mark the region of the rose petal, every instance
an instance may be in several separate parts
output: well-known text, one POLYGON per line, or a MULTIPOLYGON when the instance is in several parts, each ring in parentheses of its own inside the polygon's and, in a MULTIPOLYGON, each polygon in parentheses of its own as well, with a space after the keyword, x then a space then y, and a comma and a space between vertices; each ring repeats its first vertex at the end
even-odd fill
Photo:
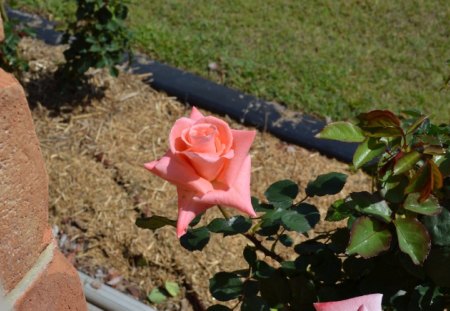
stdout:
MULTIPOLYGON (((218 134, 218 130, 216 126, 212 124, 206 123, 201 123, 199 124, 195 124, 189 128, 188 132, 183 131, 182 135, 184 136, 187 134, 191 146, 188 150, 199 153, 217 154, 216 145, 216 138, 218 134)), ((186 141, 186 138, 182 139, 186 141)))
POLYGON ((222 205, 238 209, 238 210, 251 216, 256 218, 256 214, 251 203, 250 188, 251 164, 251 158, 247 155, 241 168, 235 180, 235 184, 227 189, 215 189, 201 196, 195 196, 193 199, 198 202, 213 205, 222 205))
POLYGON ((225 184, 230 187, 233 185, 246 158, 256 135, 256 131, 236 130, 231 130, 233 137, 233 145, 231 148, 234 152, 234 157, 230 160, 229 160, 224 169, 222 174, 218 176, 217 180, 225 184))
POLYGON ((188 191, 177 187, 178 197, 178 207, 177 232, 177 237, 179 238, 186 233, 188 227, 191 222, 197 215, 202 213, 212 206, 201 202, 197 202, 193 200, 194 192, 188 191))
POLYGON ((183 154, 187 156, 193 166, 199 175, 207 180, 212 181, 216 179, 219 174, 220 174, 226 160, 228 158, 233 155, 233 150, 229 150, 231 151, 227 155, 226 153, 227 158, 225 157, 221 157, 216 155, 212 155, 200 153, 190 152, 184 152, 183 154))
POLYGON ((192 168, 191 164, 181 156, 174 154, 169 150, 161 159, 144 164, 144 167, 156 175, 178 186, 186 188, 201 194, 206 193, 214 189, 211 183, 198 175, 196 171, 192 168))
POLYGON ((232 131, 227 123, 220 119, 210 116, 208 116, 203 118, 196 121, 195 124, 202 124, 204 123, 214 125, 217 129, 218 133, 217 134, 217 139, 216 143, 220 144, 216 148, 216 154, 220 155, 229 151, 232 147, 234 138, 232 131))
POLYGON ((191 111, 190 118, 191 119, 195 121, 204 117, 202 113, 194 106, 193 106, 191 111))
POLYGON ((340 301, 330 302, 314 303, 314 308, 318 311, 364 311, 382 311, 382 294, 371 294, 340 301))
POLYGON ((181 137, 183 130, 190 127, 194 124, 194 120, 184 117, 182 117, 176 121, 170 132, 169 137, 169 143, 170 149, 173 153, 180 152, 184 151, 187 147, 185 142, 181 139, 181 137))

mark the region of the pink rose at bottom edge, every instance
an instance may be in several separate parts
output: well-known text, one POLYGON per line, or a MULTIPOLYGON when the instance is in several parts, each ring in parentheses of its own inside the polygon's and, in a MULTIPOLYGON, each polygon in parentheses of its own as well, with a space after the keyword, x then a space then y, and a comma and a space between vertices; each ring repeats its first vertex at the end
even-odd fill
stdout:
POLYGON ((339 301, 314 303, 314 308, 318 311, 382 311, 382 294, 370 294, 368 295, 360 296, 344 300, 339 301))
POLYGON ((251 203, 250 188, 251 166, 251 159, 248 153, 257 131, 237 130, 230 129, 227 123, 217 118, 210 116, 204 117, 194 106, 189 118, 184 117, 177 120, 171 130, 169 137, 169 150, 161 159, 144 164, 145 168, 154 174, 168 181, 177 187, 178 199, 178 209, 177 234, 178 238, 185 234, 190 223, 197 215, 216 205, 234 208, 253 217, 257 217, 251 203))

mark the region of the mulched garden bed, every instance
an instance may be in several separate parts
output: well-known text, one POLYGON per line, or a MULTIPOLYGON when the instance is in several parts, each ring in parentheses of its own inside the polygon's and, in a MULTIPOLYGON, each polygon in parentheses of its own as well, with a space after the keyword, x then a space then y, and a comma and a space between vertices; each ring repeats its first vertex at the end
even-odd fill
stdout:
MULTIPOLYGON (((240 253, 248 241, 238 236, 224 238, 214 234, 204 251, 191 253, 180 246, 173 228, 164 228, 156 232, 138 229, 133 222, 140 215, 160 215, 176 219, 177 201, 175 187, 152 175, 142 165, 163 155, 168 146, 167 138, 170 128, 177 118, 188 115, 190 108, 167 96, 152 89, 142 81, 143 77, 122 72, 118 78, 113 78, 103 71, 94 70, 89 73, 91 86, 71 96, 60 96, 52 76, 58 63, 63 61, 63 46, 53 47, 32 39, 24 39, 21 44, 23 54, 30 62, 31 71, 23 77, 23 83, 28 95, 36 129, 48 170, 50 199, 49 205, 50 221, 59 240, 59 244, 66 255, 77 268, 145 301, 145 296, 153 288, 168 280, 184 285, 182 295, 157 306, 158 310, 193 310, 193 304, 199 300, 206 306, 211 305, 213 300, 208 291, 208 279, 221 270, 230 271, 245 267, 240 253)), ((272 183, 281 179, 295 180, 303 190, 308 181, 320 174, 333 171, 342 172, 350 175, 345 189, 340 195, 314 200, 323 215, 330 203, 351 191, 368 190, 370 180, 363 173, 352 174, 347 165, 297 146, 287 144, 267 134, 259 132, 251 151, 252 161, 252 194, 262 199, 264 190, 272 183)), ((210 209, 202 221, 207 222, 221 215, 216 209, 210 209)), ((281 255, 287 258, 294 256, 278 245, 281 255)), ((317 226, 319 231, 331 229, 330 223, 317 226)), ((243 126, 225 118, 235 129, 243 126)))

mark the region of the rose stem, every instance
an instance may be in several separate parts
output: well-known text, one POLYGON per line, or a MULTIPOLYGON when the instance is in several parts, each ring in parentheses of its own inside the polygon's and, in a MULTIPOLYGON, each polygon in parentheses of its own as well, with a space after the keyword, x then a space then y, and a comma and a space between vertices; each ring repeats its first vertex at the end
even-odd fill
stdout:
MULTIPOLYGON (((254 244, 256 248, 267 256, 268 256, 277 261, 280 263, 284 261, 282 257, 275 253, 271 251, 262 245, 261 241, 260 241, 254 236, 250 234, 246 233, 241 233, 241 234, 254 244)), ((217 204, 218 207, 225 219, 230 219, 230 217, 228 213, 222 206, 218 205, 217 204)))

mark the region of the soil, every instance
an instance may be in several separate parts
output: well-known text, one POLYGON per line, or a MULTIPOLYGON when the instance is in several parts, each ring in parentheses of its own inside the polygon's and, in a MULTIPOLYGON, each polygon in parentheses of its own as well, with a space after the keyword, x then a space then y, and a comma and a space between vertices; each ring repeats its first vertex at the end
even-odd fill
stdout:
MULTIPOLYGON (((50 220, 61 249, 77 268, 117 288, 145 301, 146 294, 166 281, 174 281, 183 286, 182 294, 156 306, 160 310, 195 310, 194 305, 199 302, 205 306, 215 303, 208 291, 208 281, 217 271, 230 271, 246 267, 241 257, 241 252, 248 241, 239 236, 225 237, 213 235, 210 242, 202 252, 189 252, 180 246, 173 228, 166 227, 154 232, 137 228, 134 223, 138 215, 160 215, 176 219, 177 203, 175 187, 145 170, 142 165, 163 155, 168 146, 167 138, 170 128, 176 119, 188 115, 190 108, 165 94, 154 90, 142 81, 144 77, 123 72, 115 79, 102 70, 89 71, 90 85, 73 93, 60 93, 52 74, 63 59, 63 46, 53 47, 32 39, 24 39, 21 44, 23 54, 30 62, 30 71, 22 79, 27 93, 43 155, 45 159, 50 183, 50 220)), ((281 179, 291 179, 299 184, 303 194, 308 181, 323 173, 335 171, 350 174, 344 192, 334 196, 309 200, 318 207, 323 215, 330 204, 352 191, 366 191, 371 182, 364 174, 351 172, 347 165, 313 151, 285 143, 266 133, 259 132, 251 150, 252 162, 252 194, 262 200, 264 191, 271 183, 281 179)), ((206 223, 221 214, 214 208, 207 212, 202 221, 206 223)), ((317 228, 318 232, 331 229, 341 224, 322 222, 317 228)), ((285 259, 294 256, 280 244, 276 249, 285 259)), ((243 126, 224 117, 235 129, 243 126)))

